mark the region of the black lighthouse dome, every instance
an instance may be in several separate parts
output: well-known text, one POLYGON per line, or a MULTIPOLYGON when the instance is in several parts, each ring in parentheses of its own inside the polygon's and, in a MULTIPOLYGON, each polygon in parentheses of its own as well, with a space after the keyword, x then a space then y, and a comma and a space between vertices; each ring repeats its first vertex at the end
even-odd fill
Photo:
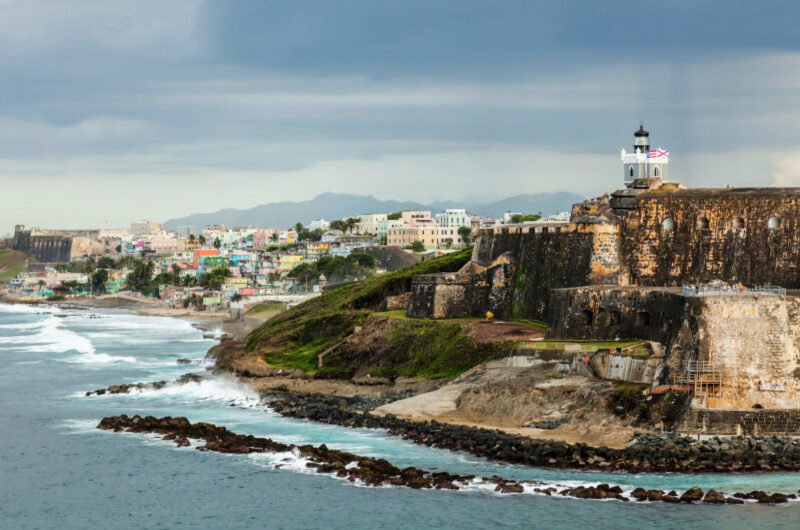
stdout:
POLYGON ((650 147, 649 142, 649 132, 644 129, 642 124, 640 124, 640 128, 634 132, 634 151, 643 152, 648 151, 650 147))

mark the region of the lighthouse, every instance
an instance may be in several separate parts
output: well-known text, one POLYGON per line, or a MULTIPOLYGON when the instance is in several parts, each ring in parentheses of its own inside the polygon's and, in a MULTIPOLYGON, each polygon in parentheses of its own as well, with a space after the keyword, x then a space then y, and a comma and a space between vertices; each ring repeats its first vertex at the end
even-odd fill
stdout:
POLYGON ((643 188, 650 189, 658 187, 667 180, 667 174, 670 152, 659 148, 651 150, 649 132, 644 129, 641 123, 639 129, 634 132, 633 152, 628 152, 623 148, 621 152, 621 159, 623 163, 624 177, 624 183, 627 188, 643 188))

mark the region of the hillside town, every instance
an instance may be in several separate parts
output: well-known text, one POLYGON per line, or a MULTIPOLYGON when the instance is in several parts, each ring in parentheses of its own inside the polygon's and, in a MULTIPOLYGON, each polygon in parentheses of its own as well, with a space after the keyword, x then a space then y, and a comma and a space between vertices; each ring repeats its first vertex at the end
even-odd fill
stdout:
POLYGON ((569 219, 568 211, 542 219, 540 214, 506 212, 502 218, 481 218, 462 209, 448 209, 439 213, 418 210, 364 214, 331 221, 316 219, 305 226, 301 223, 286 229, 274 227, 179 226, 172 230, 148 219, 134 222, 126 229, 102 229, 68 230, 29 228, 17 224, 13 237, 0 239, 0 247, 25 254, 27 266, 10 279, 7 289, 9 295, 26 299, 66 297, 70 295, 115 294, 157 298, 173 307, 192 308, 196 310, 237 310, 265 300, 294 304, 319 294, 327 289, 364 279, 376 273, 391 270, 465 248, 480 229, 515 223, 544 223, 569 219))

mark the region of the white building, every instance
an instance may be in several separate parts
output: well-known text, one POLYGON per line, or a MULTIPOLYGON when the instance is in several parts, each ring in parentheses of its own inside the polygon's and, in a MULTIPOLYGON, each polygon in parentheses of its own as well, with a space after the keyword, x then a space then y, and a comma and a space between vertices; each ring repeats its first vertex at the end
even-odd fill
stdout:
POLYGON ((307 228, 312 231, 317 229, 324 230, 329 230, 330 226, 330 222, 323 219, 313 220, 312 221, 307 228))
POLYGON ((356 226, 356 234, 369 235, 373 236, 377 235, 377 224, 379 221, 387 219, 387 214, 367 214, 359 216, 359 221, 356 226))
POLYGON ((547 216, 546 221, 563 222, 568 222, 571 217, 571 212, 567 211, 563 211, 555 215, 547 216))
POLYGON ((402 219, 395 219, 391 220, 387 219, 381 219, 376 224, 376 237, 382 237, 387 236, 389 229, 395 228, 399 228, 403 227, 403 223, 402 219))
POLYGON ((628 153, 625 149, 621 149, 621 158, 624 168, 624 183, 627 187, 631 187, 637 179, 656 179, 645 187, 656 187, 667 181, 669 157, 669 151, 663 150, 659 148, 651 150, 649 142, 649 134, 642 126, 634 134, 634 152, 628 153))
POLYGON ((177 237, 186 238, 193 234, 196 235, 197 233, 196 228, 191 225, 181 225, 176 229, 176 233, 177 237))
POLYGON ((467 214, 466 209, 447 209, 444 213, 436 214, 436 222, 443 228, 456 228, 463 226, 471 227, 471 216, 467 214))

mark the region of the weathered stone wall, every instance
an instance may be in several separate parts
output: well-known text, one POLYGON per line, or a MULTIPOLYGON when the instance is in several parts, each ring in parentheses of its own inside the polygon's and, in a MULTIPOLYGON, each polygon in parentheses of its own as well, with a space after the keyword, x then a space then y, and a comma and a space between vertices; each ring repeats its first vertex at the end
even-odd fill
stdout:
POLYGON ((676 430, 680 432, 684 432, 713 435, 782 435, 797 436, 800 431, 800 410, 770 410, 748 409, 706 409, 690 408, 685 414, 676 430))
POLYGON ((668 345, 672 343, 687 317, 687 301, 679 291, 651 288, 589 286, 553 290, 551 310, 549 314, 547 336, 568 339, 628 340, 635 339, 649 340, 668 345))
POLYGON ((445 273, 417 276, 413 278, 407 312, 407 316, 415 318, 454 318, 466 316, 485 316, 487 311, 493 313, 498 319, 506 319, 510 317, 513 292, 513 280, 515 268, 508 255, 503 255, 485 270, 473 273, 445 273))
POLYGON ((718 279, 750 285, 775 284, 790 288, 800 287, 800 189, 752 188, 748 189, 701 189, 643 193, 635 197, 625 196, 614 197, 610 203, 622 223, 621 236, 622 259, 627 266, 631 282, 641 285, 678 285, 718 279))
POLYGON ((454 318, 468 315, 470 310, 471 286, 467 276, 456 273, 442 273, 417 276, 413 278, 407 312, 407 316, 414 318, 454 318))
POLYGON ((737 296, 705 297, 702 311, 697 317, 700 329, 699 359, 712 361, 719 366, 726 378, 722 397, 718 399, 709 398, 709 405, 721 407, 750 408, 758 406, 765 408, 800 408, 800 300, 794 297, 766 296, 737 296))
POLYGON ((36 235, 32 236, 30 230, 17 230, 14 235, 12 249, 32 254, 37 261, 47 263, 70 262, 72 239, 59 235, 46 235, 42 236, 36 235))

